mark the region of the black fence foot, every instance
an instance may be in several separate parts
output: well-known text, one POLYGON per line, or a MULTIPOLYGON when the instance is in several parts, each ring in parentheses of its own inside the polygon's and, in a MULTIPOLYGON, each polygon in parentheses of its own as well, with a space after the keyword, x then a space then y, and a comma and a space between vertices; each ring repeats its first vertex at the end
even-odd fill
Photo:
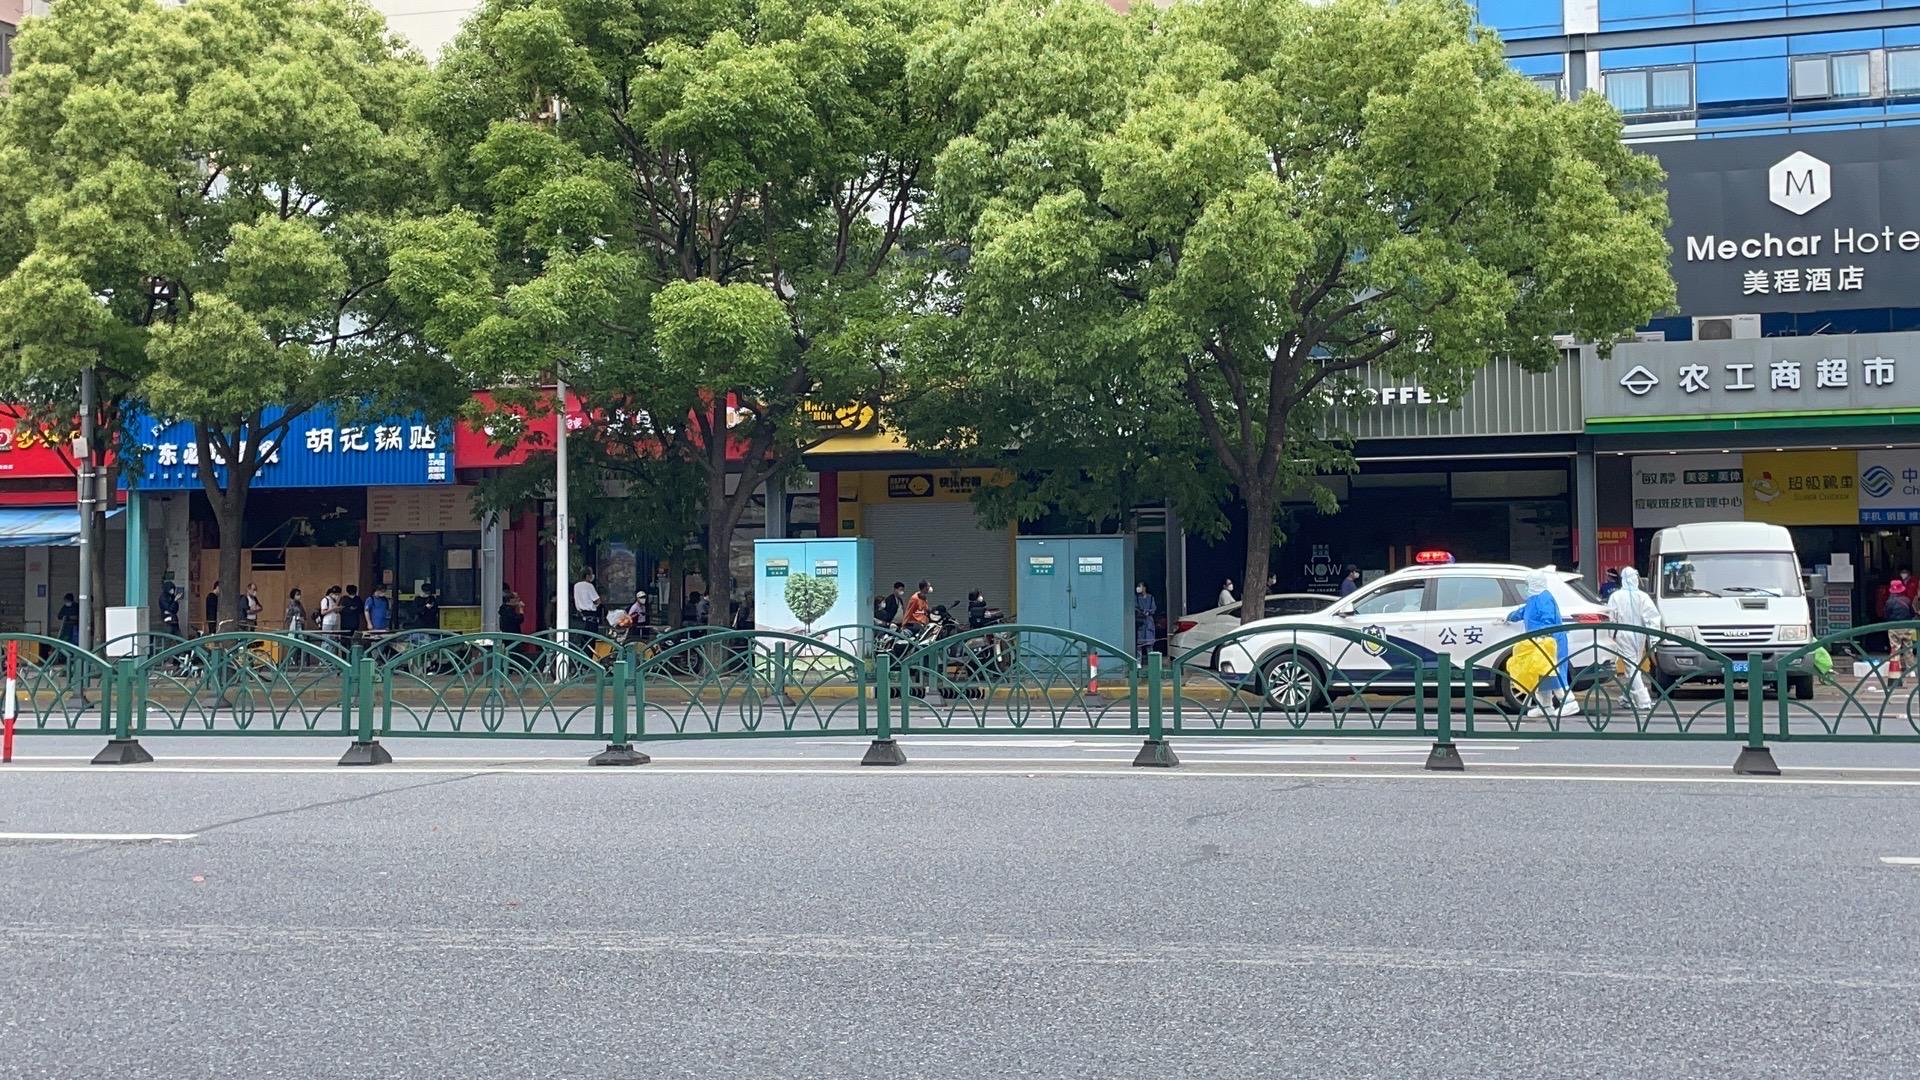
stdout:
POLYGON ((377 741, 353 742, 338 763, 342 766, 367 766, 393 763, 392 755, 377 741))
POLYGON ((1178 766, 1180 761, 1169 743, 1163 739, 1158 740, 1149 738, 1143 741, 1143 745, 1133 761, 1133 767, 1168 768, 1178 766))
POLYGON ((1456 745, 1452 743, 1442 743, 1436 742, 1432 747, 1424 766, 1427 771, 1464 771, 1464 762, 1456 745))
POLYGON ((860 762, 864 766, 894 766, 906 764, 907 758, 895 739, 874 739, 860 762))
POLYGON ((1737 775, 1777 776, 1781 775, 1781 769, 1776 764, 1769 748, 1764 746, 1748 746, 1742 748, 1732 769, 1737 775))
POLYGON ((649 755, 639 751, 630 745, 617 745, 609 744, 606 749, 590 758, 589 766, 635 766, 649 763, 651 759, 649 755))
POLYGON ((104 748, 94 756, 91 763, 98 765, 119 765, 151 763, 155 759, 134 739, 110 739, 104 748))

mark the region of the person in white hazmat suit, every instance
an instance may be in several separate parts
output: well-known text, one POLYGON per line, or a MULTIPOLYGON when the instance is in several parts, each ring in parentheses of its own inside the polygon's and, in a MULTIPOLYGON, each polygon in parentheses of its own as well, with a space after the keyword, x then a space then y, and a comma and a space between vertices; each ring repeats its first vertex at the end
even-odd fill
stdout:
MULTIPOLYGON (((1642 588, 1638 571, 1630 567, 1620 571, 1620 586, 1608 599, 1608 617, 1610 622, 1621 625, 1663 629, 1662 615, 1651 596, 1642 588)), ((1626 680, 1629 704, 1639 712, 1652 709, 1652 700, 1642 668, 1653 641, 1648 635, 1615 630, 1615 646, 1620 662, 1626 667, 1626 680)))

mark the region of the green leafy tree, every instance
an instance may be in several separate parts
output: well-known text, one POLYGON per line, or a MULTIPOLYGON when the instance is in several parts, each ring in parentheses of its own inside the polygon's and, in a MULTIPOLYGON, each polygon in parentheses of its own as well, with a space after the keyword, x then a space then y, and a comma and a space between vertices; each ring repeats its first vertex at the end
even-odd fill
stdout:
MULTIPOLYGON (((1328 408, 1368 365, 1456 397, 1489 358, 1506 355, 1536 369, 1560 362, 1555 333, 1608 342, 1672 304, 1660 169, 1622 146, 1620 118, 1600 95, 1562 104, 1511 71, 1493 34, 1475 28, 1462 0, 1194 0, 1117 16, 1096 0, 1056 0, 1039 9, 1008 3, 949 27, 923 58, 967 130, 939 155, 935 184, 945 233, 971 253, 955 291, 962 350, 947 350, 953 382, 1000 393, 1024 383, 1038 387, 1013 416, 1020 445, 1060 458, 1090 422, 1099 448, 1117 431, 1149 448, 1182 436, 1204 445, 1219 476, 1247 505, 1250 541, 1242 581, 1264 582, 1280 498, 1344 457, 1328 408)), ((1261 589, 1247 589, 1242 619, 1259 618, 1261 589)), ((1203 466, 1188 481, 1224 496, 1203 466)))
MULTIPOLYGON (((808 404, 877 404, 893 387, 896 341, 919 276, 900 272, 894 256, 913 241, 927 165, 944 131, 912 96, 905 72, 923 6, 910 0, 702 0, 664 7, 631 0, 489 0, 441 62, 423 114, 450 147, 440 175, 466 211, 449 216, 407 256, 420 273, 407 286, 438 305, 434 332, 459 355, 517 365, 529 385, 558 373, 580 389, 592 409, 628 416, 649 452, 697 467, 709 591, 724 604, 732 589, 729 555, 734 530, 758 487, 795 469, 801 454, 830 434, 808 420, 808 404)), ((609 461, 633 448, 624 425, 594 426, 583 434, 610 444, 609 461)))
POLYGON ((221 536, 220 579, 225 596, 239 597, 242 526, 250 486, 292 421, 323 402, 348 410, 414 406, 447 413, 471 385, 423 347, 413 329, 416 314, 389 285, 389 252, 396 234, 424 210, 426 143, 405 121, 403 106, 426 72, 423 60, 389 41, 381 17, 354 0, 199 0, 184 6, 141 0, 64 0, 21 30, 0 141, 0 166, 29 202, 23 219, 8 219, 0 309, 23 363, 63 374, 96 363, 124 380, 118 393, 146 404, 158 417, 195 423, 199 475, 211 500, 221 536))
POLYGON ((826 615, 838 600, 839 592, 837 580, 808 574, 797 574, 787 577, 784 594, 788 608, 810 634, 813 623, 826 615))

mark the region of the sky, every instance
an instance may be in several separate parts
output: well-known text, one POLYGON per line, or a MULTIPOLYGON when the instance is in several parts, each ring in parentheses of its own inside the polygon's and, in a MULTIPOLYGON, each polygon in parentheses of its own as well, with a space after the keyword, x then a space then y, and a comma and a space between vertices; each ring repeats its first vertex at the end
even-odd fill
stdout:
POLYGON ((387 17, 391 31, 404 37, 427 56, 430 60, 435 59, 456 34, 462 22, 477 5, 478 0, 371 0, 372 5, 387 17))

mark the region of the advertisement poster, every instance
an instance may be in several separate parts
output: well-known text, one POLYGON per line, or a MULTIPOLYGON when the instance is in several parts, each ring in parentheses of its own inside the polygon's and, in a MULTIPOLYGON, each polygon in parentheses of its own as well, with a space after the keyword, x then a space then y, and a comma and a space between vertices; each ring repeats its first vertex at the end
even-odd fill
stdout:
POLYGON ((1853 451, 1782 451, 1745 454, 1745 519, 1783 525, 1849 525, 1858 523, 1860 506, 1856 489, 1857 454, 1853 451))

